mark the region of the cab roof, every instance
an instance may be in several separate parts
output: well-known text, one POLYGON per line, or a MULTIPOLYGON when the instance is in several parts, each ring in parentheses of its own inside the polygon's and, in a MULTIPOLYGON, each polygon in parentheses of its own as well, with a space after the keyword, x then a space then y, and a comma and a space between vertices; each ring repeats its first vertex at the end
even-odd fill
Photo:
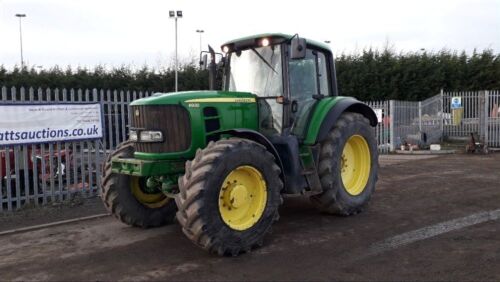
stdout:
MULTIPOLYGON (((261 34, 257 34, 240 38, 229 41, 224 43, 221 47, 221 48, 226 45, 233 44, 241 41, 254 40, 262 38, 280 38, 287 39, 287 40, 291 39, 294 35, 287 34, 281 33, 263 33, 261 34)), ((330 46, 322 42, 317 41, 308 39, 306 37, 306 40, 307 44, 321 49, 327 50, 331 52, 331 50, 330 46)))

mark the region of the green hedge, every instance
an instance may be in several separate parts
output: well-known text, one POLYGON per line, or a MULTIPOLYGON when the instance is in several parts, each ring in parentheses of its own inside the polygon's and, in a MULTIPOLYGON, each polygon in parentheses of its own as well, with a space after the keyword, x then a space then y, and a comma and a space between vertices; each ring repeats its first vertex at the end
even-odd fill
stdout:
MULTIPOLYGON (((14 87, 26 87, 59 88, 92 89, 131 90, 154 91, 169 92, 174 91, 174 71, 170 69, 159 71, 146 67, 138 70, 134 70, 130 67, 124 66, 107 70, 103 66, 98 66, 92 70, 84 68, 79 68, 73 69, 69 66, 64 70, 57 66, 50 69, 37 71, 33 68, 20 70, 18 67, 10 71, 6 70, 3 66, 0 66, 0 86, 14 87)), ((205 71, 201 71, 192 65, 185 65, 180 68, 179 74, 179 90, 208 89, 208 73, 205 71)))
POLYGON ((474 52, 469 57, 465 52, 457 53, 443 50, 437 53, 430 53, 426 52, 399 54, 386 50, 380 52, 369 49, 364 51, 361 55, 341 55, 336 62, 339 91, 341 95, 350 96, 355 96, 363 100, 379 100, 388 99, 411 100, 422 100, 438 93, 442 89, 449 91, 482 90, 489 89, 500 89, 500 55, 487 50, 480 53, 474 52))

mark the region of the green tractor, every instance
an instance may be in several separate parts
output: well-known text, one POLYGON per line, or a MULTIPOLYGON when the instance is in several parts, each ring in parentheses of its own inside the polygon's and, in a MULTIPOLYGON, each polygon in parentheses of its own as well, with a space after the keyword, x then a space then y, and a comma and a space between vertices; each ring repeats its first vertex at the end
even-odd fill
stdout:
POLYGON ((221 255, 237 255, 263 244, 263 238, 278 218, 278 210, 283 201, 283 196, 300 194, 310 197, 312 204, 322 212, 347 216, 361 212, 368 202, 375 188, 378 168, 377 144, 373 127, 377 124, 377 117, 370 107, 353 98, 338 96, 334 60, 330 48, 322 43, 289 35, 272 33, 256 35, 227 42, 222 47, 223 54, 215 53, 212 49, 203 56, 205 67, 209 54, 210 91, 198 91, 171 93, 157 93, 150 97, 133 101, 130 106, 131 123, 128 141, 121 144, 109 157, 105 165, 102 188, 103 201, 110 212, 126 224, 145 228, 165 225, 177 219, 187 237, 196 244, 209 251, 221 255), (222 74, 222 91, 214 91, 217 72, 222 74), (222 56, 217 65, 215 59, 218 54, 222 56))

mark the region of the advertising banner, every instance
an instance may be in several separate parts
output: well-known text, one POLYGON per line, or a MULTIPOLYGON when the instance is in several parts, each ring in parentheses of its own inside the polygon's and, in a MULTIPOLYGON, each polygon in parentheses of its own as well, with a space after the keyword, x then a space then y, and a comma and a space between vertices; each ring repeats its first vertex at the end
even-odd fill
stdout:
POLYGON ((103 137, 103 131, 102 108, 100 103, 84 104, 65 103, 63 104, 0 104, 0 145, 12 145, 66 141, 98 139, 103 137))

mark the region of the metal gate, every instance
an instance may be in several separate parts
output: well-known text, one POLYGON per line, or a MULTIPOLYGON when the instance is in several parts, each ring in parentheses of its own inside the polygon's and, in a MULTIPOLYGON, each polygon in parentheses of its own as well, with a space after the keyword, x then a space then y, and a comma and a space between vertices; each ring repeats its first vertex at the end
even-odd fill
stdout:
POLYGON ((445 114, 443 135, 448 138, 456 138, 466 140, 473 134, 479 138, 479 141, 485 144, 489 147, 500 147, 500 92, 497 90, 493 91, 475 91, 453 92, 448 92, 443 95, 444 110, 445 114), (458 101, 460 103, 454 103, 454 100, 458 101))
POLYGON ((385 154, 390 152, 390 114, 389 101, 372 101, 366 102, 378 115, 379 121, 375 129, 377 141, 378 149, 379 153, 385 154))
POLYGON ((486 109, 488 110, 487 114, 487 120, 486 124, 488 128, 487 127, 486 134, 486 138, 489 147, 500 147, 500 91, 496 90, 497 91, 486 91, 487 95, 487 100, 486 98, 487 105, 486 109))

